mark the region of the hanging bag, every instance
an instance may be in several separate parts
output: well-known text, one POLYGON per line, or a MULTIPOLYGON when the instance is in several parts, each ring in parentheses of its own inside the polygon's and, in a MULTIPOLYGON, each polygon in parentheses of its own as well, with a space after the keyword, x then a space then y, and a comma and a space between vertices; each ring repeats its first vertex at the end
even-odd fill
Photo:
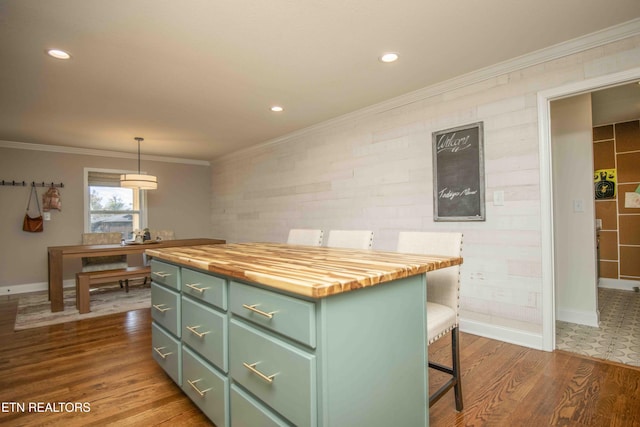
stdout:
POLYGON ((23 231, 30 232, 43 232, 43 219, 38 198, 37 191, 34 184, 32 184, 31 190, 23 222, 23 231), (35 198, 38 210, 38 216, 34 217, 29 216, 30 203, 32 198, 35 194, 35 198))
POLYGON ((60 193, 58 189, 52 184, 50 188, 46 192, 43 196, 43 205, 42 210, 45 212, 55 209, 61 212, 61 206, 60 193))

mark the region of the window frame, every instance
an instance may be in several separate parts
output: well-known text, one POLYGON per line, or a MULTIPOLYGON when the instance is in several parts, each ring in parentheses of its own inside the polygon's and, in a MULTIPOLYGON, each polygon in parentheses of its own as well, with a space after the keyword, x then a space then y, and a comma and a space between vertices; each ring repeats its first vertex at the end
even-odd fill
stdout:
MULTIPOLYGON (((84 211, 83 217, 84 219, 84 233, 91 233, 91 214, 90 203, 91 199, 90 194, 88 178, 89 172, 111 173, 119 175, 127 173, 138 173, 137 171, 114 169, 95 168, 91 167, 84 167, 83 187, 84 203, 83 201, 84 211)), ((147 228, 148 220, 148 208, 146 195, 146 191, 137 189, 137 196, 139 203, 140 230, 141 229, 147 228)), ((135 190, 134 191, 134 198, 136 197, 135 190)))

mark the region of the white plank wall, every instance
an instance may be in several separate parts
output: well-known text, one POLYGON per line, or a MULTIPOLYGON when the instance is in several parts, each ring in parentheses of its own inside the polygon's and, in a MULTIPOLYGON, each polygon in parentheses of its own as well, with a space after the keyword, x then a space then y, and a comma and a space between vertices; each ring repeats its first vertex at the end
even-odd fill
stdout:
POLYGON ((212 235, 233 242, 260 241, 285 242, 289 228, 356 229, 374 229, 374 249, 394 250, 400 230, 459 230, 464 232, 461 306, 463 320, 506 332, 503 339, 514 341, 513 335, 523 334, 520 342, 527 343, 527 336, 539 337, 542 331, 541 286, 541 241, 538 122, 536 100, 537 92, 569 83, 640 66, 640 36, 632 37, 470 83, 472 76, 448 84, 449 89, 428 88, 351 114, 253 149, 222 158, 212 163, 212 235), (436 131, 483 120, 485 132, 486 222, 433 222, 431 133, 436 131), (493 206, 493 191, 504 191, 504 206, 493 206))

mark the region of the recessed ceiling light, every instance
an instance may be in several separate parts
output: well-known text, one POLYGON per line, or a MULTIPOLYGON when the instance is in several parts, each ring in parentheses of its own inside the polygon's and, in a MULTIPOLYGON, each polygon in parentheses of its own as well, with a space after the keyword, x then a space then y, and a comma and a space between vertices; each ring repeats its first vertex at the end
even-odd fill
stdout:
POLYGON ((47 51, 47 54, 57 59, 68 59, 71 57, 70 54, 62 50, 56 49, 51 49, 47 51))
POLYGON ((283 111, 283 107, 279 106, 275 105, 277 106, 273 106, 269 109, 273 112, 281 112, 283 111))
POLYGON ((398 60, 399 56, 397 53, 389 52, 391 53, 386 53, 384 54, 379 58, 381 62, 387 63, 396 62, 394 61, 398 60))

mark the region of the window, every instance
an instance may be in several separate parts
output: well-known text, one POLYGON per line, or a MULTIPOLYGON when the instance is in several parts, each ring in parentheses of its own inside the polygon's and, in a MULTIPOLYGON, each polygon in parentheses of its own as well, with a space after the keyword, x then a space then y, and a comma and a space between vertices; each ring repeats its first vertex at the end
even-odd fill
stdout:
POLYGON ((130 239, 133 229, 141 229, 145 227, 146 219, 144 197, 143 191, 120 187, 120 174, 125 171, 97 170, 85 169, 86 180, 85 207, 87 213, 85 227, 86 232, 121 232, 124 239, 130 239))

